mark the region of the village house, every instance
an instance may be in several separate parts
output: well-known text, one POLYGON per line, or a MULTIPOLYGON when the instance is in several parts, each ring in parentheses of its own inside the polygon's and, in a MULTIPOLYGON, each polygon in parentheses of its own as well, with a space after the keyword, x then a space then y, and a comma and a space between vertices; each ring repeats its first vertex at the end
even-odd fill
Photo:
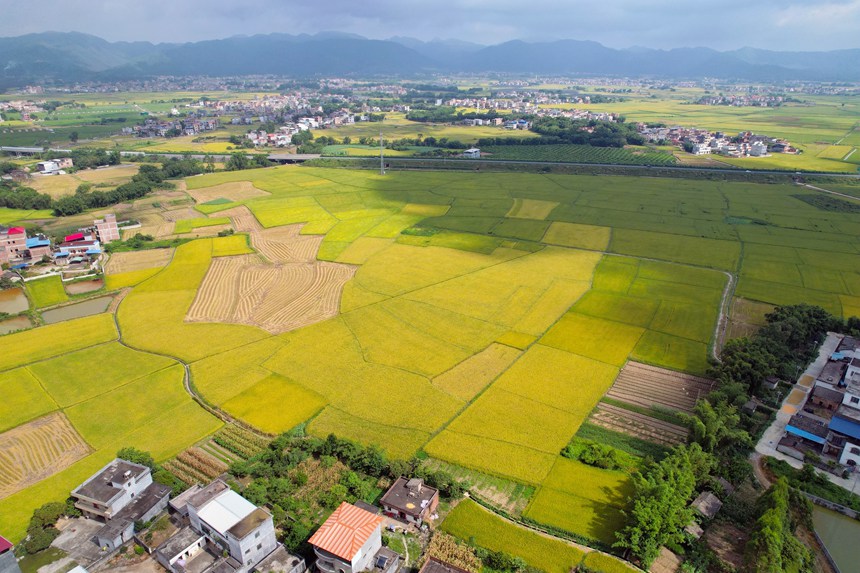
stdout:
POLYGON ((860 465, 860 340, 845 336, 817 378, 814 386, 801 410, 791 417, 786 427, 786 433, 777 450, 802 460, 806 451, 826 456, 843 467, 860 465))
POLYGON ((39 162, 36 164, 37 172, 45 174, 58 174, 63 170, 71 168, 74 166, 72 158, 61 158, 39 162))
POLYGON ((384 573, 394 573, 400 566, 400 556, 382 545, 381 530, 384 518, 345 502, 343 502, 329 517, 307 542, 313 547, 317 559, 316 568, 319 573, 357 573, 369 570, 384 573))
POLYGON ((481 159, 481 152, 479 148, 469 148, 462 152, 462 157, 469 159, 481 159))
POLYGON ((382 497, 380 502, 386 515, 420 526, 424 520, 433 515, 438 507, 439 493, 437 489, 426 485, 420 478, 407 479, 401 475, 382 497))
MULTIPOLYGON (((193 568, 202 572, 228 572, 244 573, 252 571, 258 564, 282 547, 277 543, 272 516, 264 509, 256 506, 233 490, 223 481, 219 479, 204 487, 195 486, 178 497, 177 502, 171 506, 182 514, 186 512, 189 524, 157 548, 156 559, 168 570, 177 573, 193 568)), ((301 573, 304 569, 304 562, 285 552, 277 561, 289 564, 294 573, 301 573)))
POLYGON ((97 238, 100 243, 107 243, 121 239, 120 234, 115 214, 106 214, 103 219, 93 221, 97 238))
POLYGON ((13 544, 2 536, 0 536, 0 573, 21 573, 21 570, 19 566, 13 550, 13 544))
POLYGON ((169 500, 170 487, 152 482, 151 469, 145 466, 117 458, 106 465, 97 473, 71 492, 76 507, 87 518, 102 521, 106 524, 95 534, 100 546, 112 551, 133 538, 135 521, 149 521, 166 508, 169 500))
POLYGON ((26 241, 26 232, 24 228, 18 227, 5 228, 0 225, 0 263, 11 263, 24 258, 27 250, 26 241))

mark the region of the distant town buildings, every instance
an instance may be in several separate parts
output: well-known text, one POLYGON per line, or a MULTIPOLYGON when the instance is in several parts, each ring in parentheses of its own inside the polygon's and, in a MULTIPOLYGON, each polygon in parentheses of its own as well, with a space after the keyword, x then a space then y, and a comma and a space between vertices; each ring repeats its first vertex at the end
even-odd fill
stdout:
POLYGON ((686 150, 695 155, 717 154, 729 157, 763 157, 771 153, 780 153, 793 154, 800 153, 789 142, 783 139, 753 133, 749 131, 741 132, 734 137, 721 132, 715 132, 694 128, 657 126, 653 127, 640 123, 637 130, 647 141, 652 143, 677 146, 686 150))

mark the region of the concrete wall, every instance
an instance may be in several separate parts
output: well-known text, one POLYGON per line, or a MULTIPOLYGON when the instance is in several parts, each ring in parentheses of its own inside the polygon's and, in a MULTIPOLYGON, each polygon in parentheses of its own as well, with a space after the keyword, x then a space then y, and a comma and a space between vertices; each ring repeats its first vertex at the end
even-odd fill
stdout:
POLYGON ((254 531, 241 540, 229 539, 229 546, 230 556, 239 561, 248 567, 255 565, 271 553, 276 548, 277 544, 273 520, 270 518, 265 521, 254 531))

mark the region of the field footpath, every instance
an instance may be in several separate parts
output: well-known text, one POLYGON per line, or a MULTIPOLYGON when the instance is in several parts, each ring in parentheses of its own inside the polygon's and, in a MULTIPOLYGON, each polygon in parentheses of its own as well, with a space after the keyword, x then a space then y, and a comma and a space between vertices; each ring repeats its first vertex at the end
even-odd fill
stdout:
MULTIPOLYGON (((194 401, 208 412, 222 421, 227 424, 233 424, 243 428, 261 437, 268 439, 272 437, 259 431, 258 429, 232 416, 220 409, 210 404, 201 396, 197 392, 193 385, 189 364, 175 356, 150 351, 137 348, 127 343, 123 339, 122 329, 118 320, 117 313, 118 307, 122 300, 120 300, 113 312, 112 316, 118 335, 117 342, 124 347, 140 352, 163 357, 168 358, 182 365, 184 370, 183 379, 183 385, 186 392, 194 401)), ((173 255, 171 259, 164 268, 168 267, 172 261, 173 255)), ((130 289, 126 289, 126 294, 130 289)))
POLYGON ((851 200, 858 201, 858 197, 829 190, 814 186, 809 184, 801 183, 797 183, 797 185, 811 189, 817 191, 824 193, 842 198, 851 200))

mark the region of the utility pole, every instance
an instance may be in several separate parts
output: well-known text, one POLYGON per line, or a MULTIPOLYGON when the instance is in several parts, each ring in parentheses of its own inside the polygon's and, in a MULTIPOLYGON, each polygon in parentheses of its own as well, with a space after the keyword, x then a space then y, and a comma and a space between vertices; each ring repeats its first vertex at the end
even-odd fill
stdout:
POLYGON ((384 153, 383 136, 382 131, 380 128, 380 174, 385 175, 384 153))

